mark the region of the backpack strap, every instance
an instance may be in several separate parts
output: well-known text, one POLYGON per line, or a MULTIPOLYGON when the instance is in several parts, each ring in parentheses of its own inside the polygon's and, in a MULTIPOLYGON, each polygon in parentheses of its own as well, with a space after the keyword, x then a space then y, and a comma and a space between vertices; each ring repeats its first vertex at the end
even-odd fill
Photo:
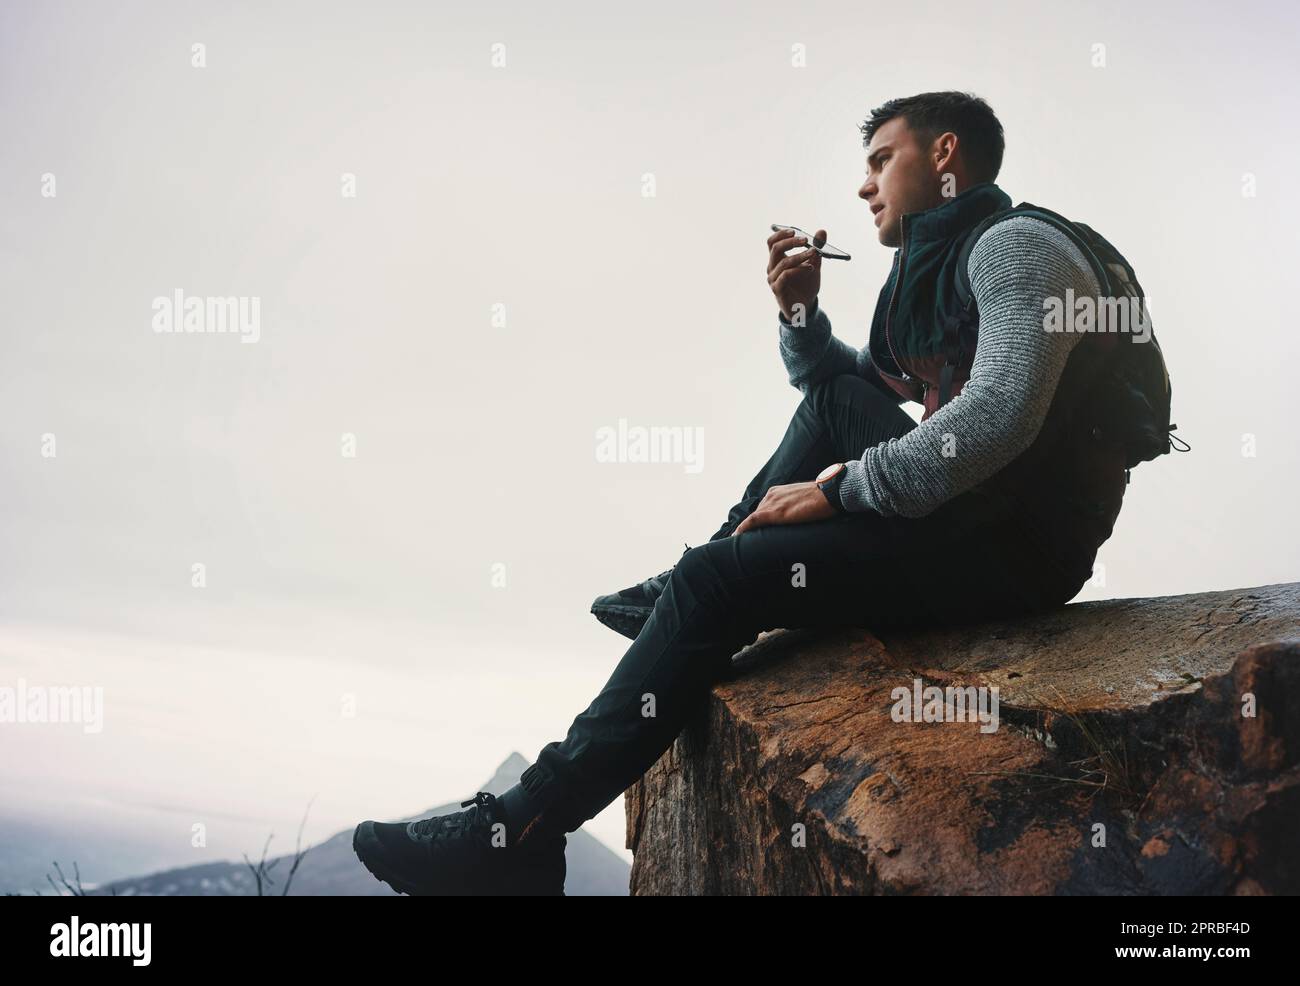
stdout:
POLYGON ((952 382, 956 368, 960 363, 963 354, 962 333, 973 334, 978 328, 979 314, 970 285, 967 269, 970 254, 975 243, 992 224, 1012 213, 1015 209, 1008 209, 987 217, 970 230, 958 253, 956 289, 959 303, 958 312, 947 316, 943 328, 943 340, 942 344, 945 360, 940 372, 938 407, 943 407, 950 399, 952 382))

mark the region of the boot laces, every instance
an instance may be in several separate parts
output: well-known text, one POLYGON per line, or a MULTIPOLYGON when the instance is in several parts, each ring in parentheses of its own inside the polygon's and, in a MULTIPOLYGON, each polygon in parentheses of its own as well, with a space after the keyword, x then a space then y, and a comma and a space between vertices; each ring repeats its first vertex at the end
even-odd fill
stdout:
POLYGON ((479 791, 473 798, 460 802, 462 807, 470 806, 468 811, 457 812, 428 818, 412 823, 411 831, 423 838, 434 840, 453 837, 480 825, 490 823, 492 819, 499 816, 500 812, 496 805, 496 797, 490 792, 479 791), (484 808, 492 810, 487 816, 483 813, 484 808))

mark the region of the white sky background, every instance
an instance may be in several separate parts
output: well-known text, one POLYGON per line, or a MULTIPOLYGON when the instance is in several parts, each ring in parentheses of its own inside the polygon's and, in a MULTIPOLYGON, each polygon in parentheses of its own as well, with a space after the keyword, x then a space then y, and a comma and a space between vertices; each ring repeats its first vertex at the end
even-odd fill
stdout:
MULTIPOLYGON (((859 198, 864 154, 857 126, 873 105, 918 91, 960 87, 988 98, 1008 131, 1003 189, 1094 225, 1130 257, 1145 288, 1172 379, 1177 430, 1194 448, 1136 468, 1114 536, 1100 552, 1106 578, 1078 599, 1176 594, 1297 579, 1294 287, 1300 210, 1296 181, 1297 8, 1275 3, 857 4, 455 5, 387 4, 5 3, 0 8, 0 347, 0 681, 106 685, 105 734, 0 726, 0 801, 180 808, 186 846, 191 814, 220 811, 291 834, 308 798, 318 795, 309 836, 471 795, 513 749, 531 760, 596 694, 628 643, 589 616, 590 600, 664 569, 712 532, 779 440, 799 398, 782 369, 763 245, 772 221, 825 229, 853 261, 825 264, 821 299, 839 336, 860 347, 890 261, 859 198), (151 302, 174 292, 261 297, 261 340, 153 333, 151 302), (704 428, 704 467, 595 461, 597 428, 628 424, 704 428), (337 714, 343 693, 358 694, 357 719, 337 714), (190 587, 192 563, 207 564, 207 589, 190 587), (340 433, 356 433, 357 457, 340 456, 340 433), (192 43, 207 45, 207 68, 190 67, 192 43), (340 196, 341 173, 356 174, 357 198, 340 196), (57 435, 57 459, 40 456, 42 434, 57 435), (57 198, 41 197, 42 174, 56 175, 57 198), (794 44, 806 45, 807 67, 790 67, 794 44), (1092 67, 1092 44, 1106 44, 1106 67, 1092 67), (489 64, 494 43, 506 45, 506 67, 489 64), (507 587, 491 586, 494 563, 505 564, 507 587), (507 326, 491 326, 492 305, 505 305, 507 326)), ((624 840, 621 799, 589 827, 616 850, 624 840)))

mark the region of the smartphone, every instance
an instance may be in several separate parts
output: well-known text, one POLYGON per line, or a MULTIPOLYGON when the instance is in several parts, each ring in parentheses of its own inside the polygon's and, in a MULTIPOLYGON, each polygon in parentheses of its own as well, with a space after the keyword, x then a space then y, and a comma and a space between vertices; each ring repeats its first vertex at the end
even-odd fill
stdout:
POLYGON ((849 261, 851 258, 849 254, 836 248, 825 242, 817 245, 814 235, 796 227, 780 224, 772 224, 770 229, 774 232, 788 230, 807 239, 807 246, 816 250, 823 258, 849 261))

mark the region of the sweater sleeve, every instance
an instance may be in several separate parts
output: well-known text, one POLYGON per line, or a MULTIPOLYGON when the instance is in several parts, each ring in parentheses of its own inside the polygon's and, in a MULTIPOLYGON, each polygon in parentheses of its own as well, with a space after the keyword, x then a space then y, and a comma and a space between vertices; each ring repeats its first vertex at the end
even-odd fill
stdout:
POLYGON ((794 325, 786 319, 783 312, 778 311, 779 346, 790 384, 805 393, 814 384, 840 374, 852 374, 864 378, 897 404, 904 398, 881 380, 865 346, 859 350, 835 336, 828 316, 816 297, 802 326, 794 325))
POLYGON ((848 461, 840 490, 841 503, 850 511, 874 510, 882 514, 921 517, 1001 470, 1031 445, 1045 420, 1061 374, 1080 333, 1045 331, 1043 324, 1045 298, 1063 298, 1070 287, 1079 296, 1097 297, 1101 289, 1088 261, 1069 237, 1049 224, 1031 217, 1017 217, 992 225, 975 244, 967 264, 972 290, 980 312, 979 336, 969 378, 959 394, 908 433, 866 449, 861 458, 848 461))

